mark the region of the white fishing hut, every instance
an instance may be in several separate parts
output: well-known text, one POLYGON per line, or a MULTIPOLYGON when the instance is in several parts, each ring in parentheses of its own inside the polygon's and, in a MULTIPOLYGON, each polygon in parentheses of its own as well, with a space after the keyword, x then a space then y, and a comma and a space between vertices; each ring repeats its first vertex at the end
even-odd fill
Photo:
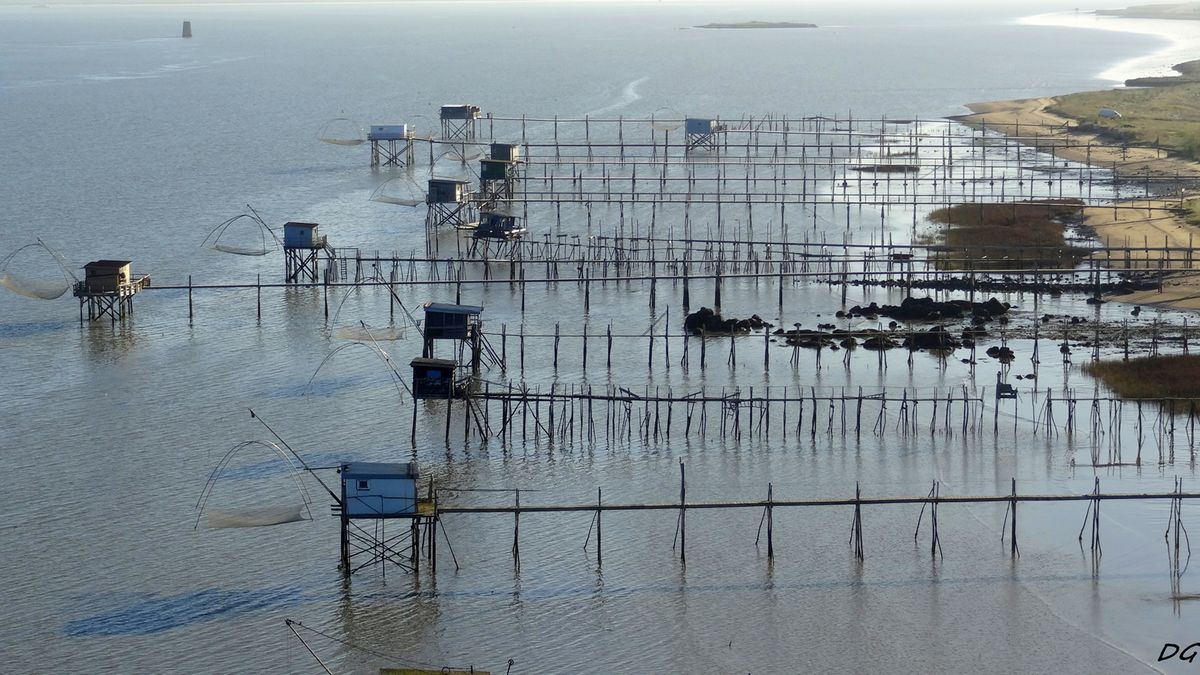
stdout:
POLYGON ((413 143, 414 133, 406 124, 370 125, 367 137, 371 148, 371 166, 406 166, 412 163, 414 155, 413 143))

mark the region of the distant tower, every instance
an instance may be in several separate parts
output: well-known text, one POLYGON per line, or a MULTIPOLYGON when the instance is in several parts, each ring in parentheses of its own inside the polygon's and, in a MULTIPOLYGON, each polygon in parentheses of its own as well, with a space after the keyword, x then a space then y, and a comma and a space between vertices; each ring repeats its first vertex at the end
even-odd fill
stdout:
POLYGON ((190 21, 184 21, 182 29, 182 38, 192 38, 192 29, 190 21))
POLYGON ((368 136, 371 148, 371 166, 406 166, 412 163, 414 154, 413 143, 414 134, 406 125, 370 125, 368 136))

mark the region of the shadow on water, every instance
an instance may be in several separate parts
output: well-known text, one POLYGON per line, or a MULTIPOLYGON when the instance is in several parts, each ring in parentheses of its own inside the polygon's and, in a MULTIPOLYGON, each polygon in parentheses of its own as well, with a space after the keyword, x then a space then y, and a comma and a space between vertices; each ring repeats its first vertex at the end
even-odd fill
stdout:
POLYGON ((212 589, 199 590, 172 596, 149 595, 139 598, 123 607, 89 617, 68 622, 64 628, 64 634, 74 637, 136 635, 146 635, 218 619, 224 619, 265 609, 277 609, 295 606, 311 600, 299 589, 291 586, 253 591, 235 591, 212 589))
POLYGON ((13 323, 0 323, 0 340, 12 338, 20 338, 47 335, 70 328, 78 323, 68 320, 42 320, 13 323))

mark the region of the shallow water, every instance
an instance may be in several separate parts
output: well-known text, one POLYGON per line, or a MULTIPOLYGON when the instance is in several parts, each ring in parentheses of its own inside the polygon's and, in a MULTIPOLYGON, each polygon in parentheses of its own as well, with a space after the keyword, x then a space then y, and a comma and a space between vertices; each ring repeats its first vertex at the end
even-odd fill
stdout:
MULTIPOLYGON (((408 445, 413 404, 366 348, 346 349, 315 370, 359 325, 388 326, 389 298, 377 288, 329 293, 335 317, 325 322, 322 289, 264 290, 259 321, 253 290, 196 294, 190 322, 186 290, 147 290, 124 326, 77 324, 74 304, 0 295, 0 357, 3 361, 0 471, 10 479, 0 501, 0 597, 11 618, 0 627, 0 652, 13 671, 44 671, 84 662, 101 671, 306 671, 317 665, 282 622, 289 617, 375 654, 302 632, 335 671, 368 672, 382 664, 470 665, 511 672, 753 671, 1122 671, 1150 667, 1164 642, 1190 643, 1190 606, 1169 601, 1164 503, 1105 505, 1099 575, 1077 540, 1085 504, 1022 506, 1019 561, 1000 543, 1003 507, 942 505, 938 516, 943 555, 930 558, 927 523, 913 542, 918 507, 878 507, 864 513, 866 561, 855 563, 847 547, 852 513, 840 508, 775 511, 775 561, 754 541, 761 511, 688 512, 687 564, 672 549, 674 512, 605 514, 603 568, 584 546, 591 514, 522 516, 520 572, 514 570, 509 516, 448 515, 436 576, 370 568, 345 585, 337 566, 337 528, 319 484, 307 478, 315 520, 263 529, 195 529, 195 504, 212 469, 238 441, 271 438, 246 412, 252 407, 315 467, 347 460, 416 461, 460 504, 507 503, 512 495, 464 490, 521 488, 523 504, 591 503, 600 487, 607 503, 675 500, 680 458, 686 462, 689 501, 762 499, 770 482, 777 499, 888 495, 925 495, 936 478, 944 494, 1006 494, 1015 476, 1023 493, 1088 492, 1097 473, 1083 466, 1098 440, 1087 423, 1050 433, 1034 424, 1044 404, 1027 387, 992 432, 990 406, 972 433, 929 431, 929 408, 912 411, 920 429, 902 433, 896 410, 857 438, 823 415, 818 428, 722 439, 712 410, 705 435, 563 443, 462 441, 461 416, 444 444, 444 403, 419 404, 416 449, 408 445)), ((399 172, 369 170, 366 149, 320 144, 316 133, 334 116, 370 123, 431 120, 442 101, 473 101, 498 114, 647 115, 661 109, 736 117, 745 112, 903 117, 953 115, 967 101, 1044 95, 1102 85, 1097 66, 1144 53, 1160 43, 1144 36, 1017 25, 1013 6, 934 14, 878 8, 813 8, 811 18, 765 5, 755 18, 810 20, 828 28, 802 33, 679 30, 743 13, 718 5, 417 5, 0 9, 0 141, 6 149, 1 252, 41 237, 76 264, 98 257, 128 257, 158 285, 275 280, 281 256, 231 256, 198 247, 213 227, 251 204, 271 222, 315 220, 338 246, 422 252, 424 211, 367 201, 373 189, 399 172), (171 39, 183 17, 194 22, 193 41, 171 39)), ((871 353, 798 360, 773 345, 764 371, 761 336, 740 339, 737 367, 727 364, 727 340, 712 341, 707 369, 681 366, 682 336, 670 346, 618 339, 611 373, 602 367, 598 340, 585 369, 579 340, 564 339, 557 370, 548 338, 529 338, 525 366, 487 374, 488 381, 666 387, 678 392, 713 387, 952 391, 992 385, 998 365, 889 353, 885 369, 871 353)), ((463 302, 483 304, 490 337, 507 325, 512 364, 518 327, 546 336, 557 322, 599 336, 610 322, 642 329, 661 316, 680 326, 679 283, 662 283, 652 311, 648 283, 613 283, 593 288, 589 313, 576 284, 530 285, 524 299, 510 286, 465 287, 463 302)), ((774 284, 726 279, 722 301, 731 313, 814 326, 840 307, 840 288, 793 286, 779 309, 774 284)), ((271 453, 246 451, 230 468, 211 504, 291 503, 297 494, 271 453)), ((1156 463, 1169 441, 1147 436, 1143 465, 1098 470, 1105 491, 1167 491, 1175 474, 1194 479, 1190 451, 1180 429, 1173 464, 1156 463)), ((1089 377, 1052 355, 1038 368, 1038 390, 1095 389, 1089 377)), ((840 241, 842 209, 791 233, 840 241)), ((406 307, 453 298, 453 286, 401 290, 406 307)), ((383 346, 401 364, 420 350, 415 330, 383 346)), ((847 303, 899 302, 898 292, 851 287, 847 303)), ((853 213, 856 240, 878 239, 878 215, 853 213)), ((1036 311, 1080 315, 1092 311, 1074 300, 1041 301, 1036 311)), ((897 213, 882 225, 896 238, 909 236, 912 213, 897 213)), ((1125 461, 1135 453, 1136 433, 1128 410, 1121 436, 1125 461)), ((1016 340, 1018 374, 1029 362, 1031 344, 1016 340)), ((1021 312, 1033 316, 1033 298, 1010 296, 1021 312)), ((609 232, 620 216, 596 209, 609 232)), ((568 218, 563 234, 585 229, 568 218)))

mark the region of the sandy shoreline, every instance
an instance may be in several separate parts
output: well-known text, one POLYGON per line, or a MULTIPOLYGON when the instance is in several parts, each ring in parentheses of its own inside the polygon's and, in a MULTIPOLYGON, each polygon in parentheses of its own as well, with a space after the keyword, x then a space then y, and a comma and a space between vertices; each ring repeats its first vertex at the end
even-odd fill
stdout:
MULTIPOLYGON (((971 113, 953 118, 967 125, 988 129, 1013 137, 1036 133, 1039 138, 1071 138, 1071 147, 1057 148, 1053 154, 1065 160, 1112 168, 1117 175, 1126 178, 1148 176, 1171 176, 1200 177, 1200 163, 1169 156, 1166 151, 1144 147, 1116 147, 1078 128, 1081 120, 1064 117, 1048 110, 1058 102, 1055 96, 1029 99, 972 103, 965 105, 971 113)), ((1122 205, 1139 207, 1118 209, 1091 207, 1085 209, 1085 223, 1106 246, 1187 247, 1200 242, 1200 228, 1187 222, 1183 199, 1139 199, 1122 205)), ((1200 270, 1173 272, 1164 280, 1161 291, 1146 291, 1109 298, 1116 301, 1200 311, 1200 270)), ((1128 258, 1130 267, 1154 267, 1151 261, 1161 255, 1154 251, 1134 252, 1128 258)), ((1126 256, 1122 252, 1120 262, 1113 258, 1114 267, 1125 264, 1126 256)))

